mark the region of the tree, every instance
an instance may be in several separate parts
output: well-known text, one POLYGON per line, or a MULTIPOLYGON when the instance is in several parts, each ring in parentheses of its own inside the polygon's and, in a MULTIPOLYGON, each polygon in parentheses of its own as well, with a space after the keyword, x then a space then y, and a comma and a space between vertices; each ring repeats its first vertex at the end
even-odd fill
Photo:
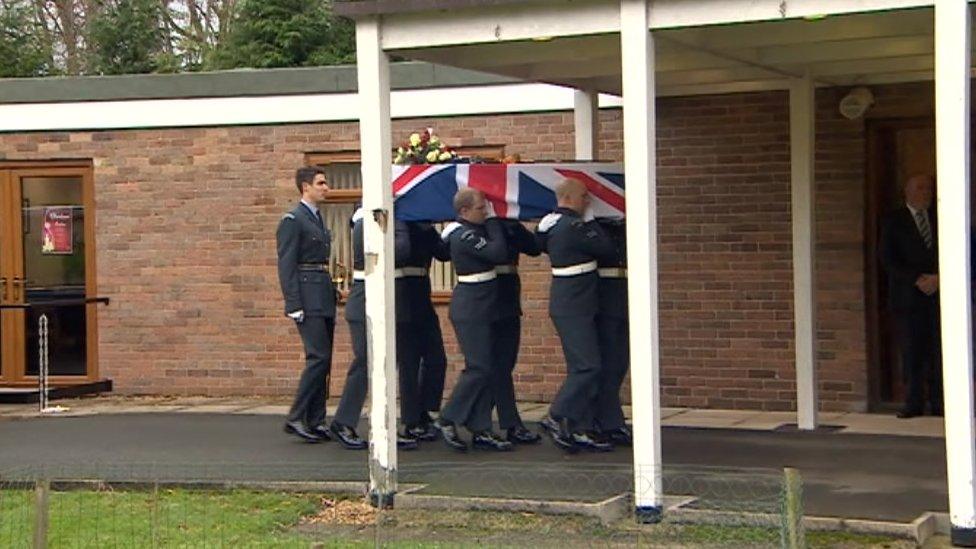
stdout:
POLYGON ((46 75, 54 72, 53 50, 50 43, 45 40, 46 34, 33 17, 32 7, 28 2, 21 0, 0 0, 0 77, 26 77, 46 75))
POLYGON ((304 66, 346 63, 354 61, 355 48, 353 27, 350 23, 332 16, 330 0, 240 0, 239 7, 230 27, 229 34, 215 50, 208 63, 211 68, 253 67, 258 68, 304 66))
POLYGON ((101 5, 99 11, 90 19, 88 37, 89 55, 92 71, 97 74, 133 74, 155 72, 173 72, 180 69, 180 61, 173 52, 170 35, 165 24, 167 6, 158 0, 109 0, 101 5))

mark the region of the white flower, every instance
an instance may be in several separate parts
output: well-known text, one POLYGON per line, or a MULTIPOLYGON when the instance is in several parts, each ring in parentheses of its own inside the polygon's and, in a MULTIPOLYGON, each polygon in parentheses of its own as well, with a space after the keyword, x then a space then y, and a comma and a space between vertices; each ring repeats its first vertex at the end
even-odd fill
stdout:
POLYGON ((451 153, 447 152, 444 152, 439 155, 438 160, 443 161, 445 161, 451 159, 452 157, 451 153))
POLYGON ((411 145, 414 146, 419 146, 421 142, 421 136, 417 133, 415 133, 410 135, 409 140, 411 145))
POLYGON ((427 154, 426 159, 429 162, 435 162, 438 160, 438 156, 439 156, 437 151, 432 151, 427 154))

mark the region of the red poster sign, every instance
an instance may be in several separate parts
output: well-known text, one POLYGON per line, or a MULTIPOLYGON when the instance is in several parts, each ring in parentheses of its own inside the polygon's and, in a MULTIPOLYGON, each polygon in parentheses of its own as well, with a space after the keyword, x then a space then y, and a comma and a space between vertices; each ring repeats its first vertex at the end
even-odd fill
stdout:
POLYGON ((42 233, 42 254, 73 254, 73 219, 71 207, 50 207, 44 209, 44 217, 42 233))

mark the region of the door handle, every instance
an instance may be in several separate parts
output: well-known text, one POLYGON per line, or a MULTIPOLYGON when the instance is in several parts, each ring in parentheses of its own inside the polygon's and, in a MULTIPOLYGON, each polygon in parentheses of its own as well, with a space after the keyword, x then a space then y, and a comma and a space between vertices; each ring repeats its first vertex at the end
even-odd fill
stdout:
POLYGON ((13 285, 15 290, 14 295, 14 299, 18 299, 17 295, 22 300, 24 297, 24 287, 26 280, 23 278, 18 277, 14 277, 12 280, 13 285), (18 294, 17 289, 17 288, 21 288, 18 294))
POLYGON ((2 295, 2 301, 8 301, 8 279, 5 277, 0 277, 0 282, 3 286, 2 295))

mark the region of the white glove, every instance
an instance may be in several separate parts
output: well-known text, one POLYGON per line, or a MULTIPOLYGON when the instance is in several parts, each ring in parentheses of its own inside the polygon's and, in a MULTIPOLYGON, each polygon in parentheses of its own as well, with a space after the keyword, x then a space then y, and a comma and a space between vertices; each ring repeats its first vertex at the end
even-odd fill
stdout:
POLYGON ((286 315, 291 318, 296 321, 294 322, 301 324, 304 320, 305 316, 303 310, 299 310, 286 315))

